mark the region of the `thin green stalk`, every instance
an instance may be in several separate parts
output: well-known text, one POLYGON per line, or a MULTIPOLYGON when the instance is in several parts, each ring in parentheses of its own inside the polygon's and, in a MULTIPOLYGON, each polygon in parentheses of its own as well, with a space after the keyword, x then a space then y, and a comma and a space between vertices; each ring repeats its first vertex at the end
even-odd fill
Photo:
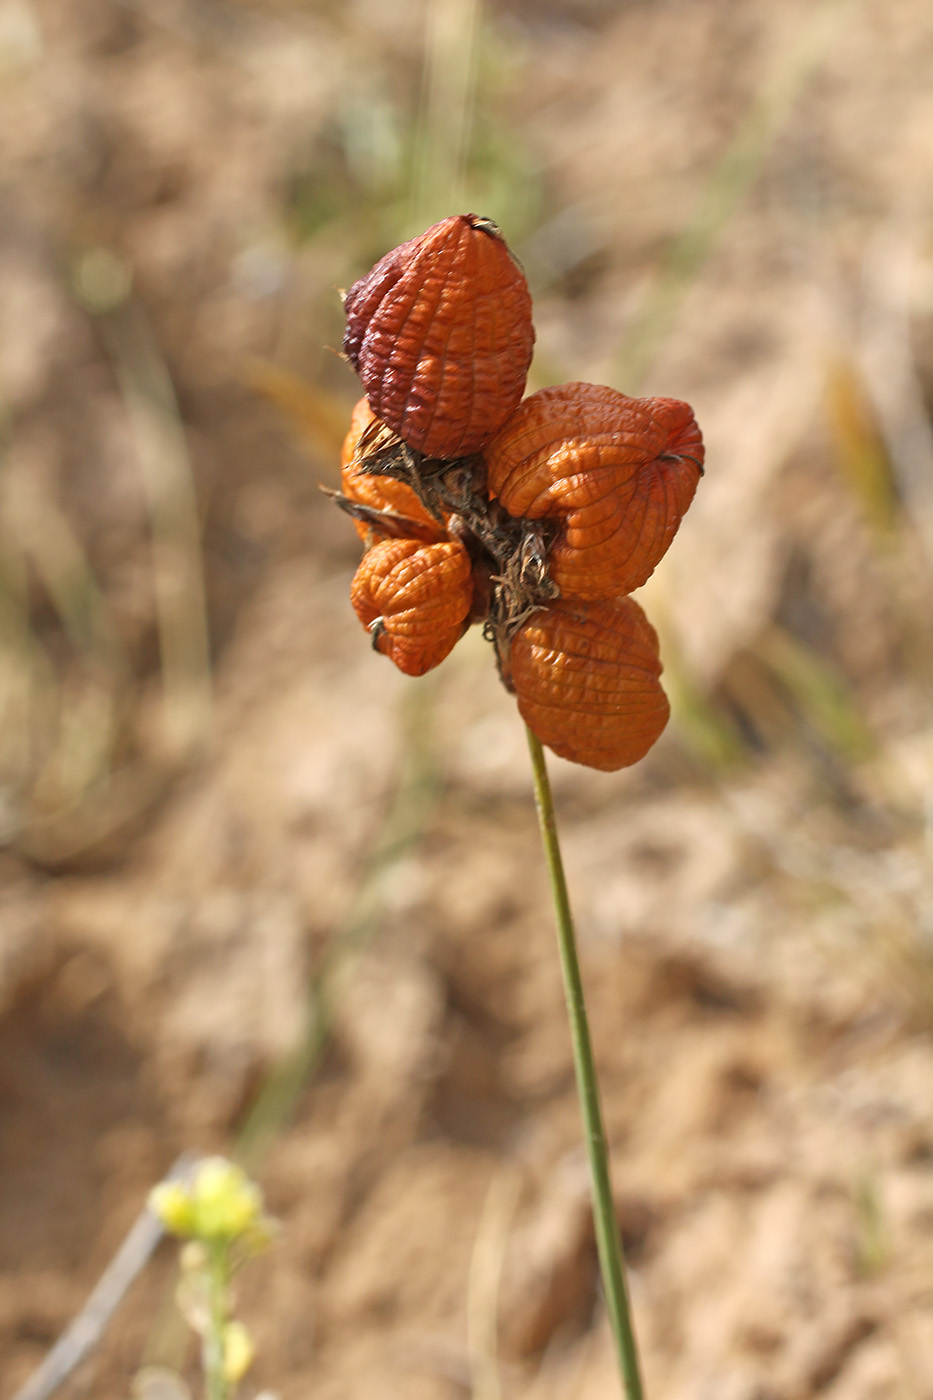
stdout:
POLYGON ((627 1400, 643 1400, 643 1390, 626 1283, 621 1241, 615 1213, 597 1080, 569 897, 559 844, 555 811, 542 744, 526 725, 534 778, 535 796, 553 898, 564 983, 570 1025, 577 1087, 583 1116, 592 1187, 595 1231, 606 1302, 627 1400))
POLYGON ((208 1291, 209 1323, 204 1336, 203 1362, 208 1400, 228 1400, 228 1388, 225 1370, 225 1349, 229 1268, 229 1243, 225 1240, 216 1240, 208 1246, 208 1291))

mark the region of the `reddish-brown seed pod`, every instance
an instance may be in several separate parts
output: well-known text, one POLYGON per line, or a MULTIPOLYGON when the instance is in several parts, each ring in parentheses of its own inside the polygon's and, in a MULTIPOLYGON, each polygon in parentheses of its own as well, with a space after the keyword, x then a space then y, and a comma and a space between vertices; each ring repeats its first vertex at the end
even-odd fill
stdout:
POLYGON ((351 601, 364 627, 372 634, 375 648, 390 658, 407 675, 420 676, 434 667, 447 656, 466 628, 474 597, 470 558, 461 544, 454 541, 427 544, 411 539, 394 539, 377 542, 364 556, 351 585, 351 601))
POLYGON ((386 255, 346 294, 344 350, 360 377, 374 413, 412 447, 430 457, 451 459, 477 451, 502 425, 521 399, 534 344, 530 297, 525 278, 495 224, 474 214, 450 216, 386 255))
POLYGON ((702 439, 689 405, 676 400, 659 398, 631 398, 607 386, 573 382, 545 389, 525 400, 485 451, 489 491, 513 517, 560 520, 561 528, 548 556, 551 577, 565 597, 595 600, 618 597, 642 585, 664 555, 695 493, 704 457, 702 439))
POLYGON ((663 731, 669 715, 669 704, 658 679, 661 673, 657 636, 640 607, 629 597, 610 602, 582 603, 560 601, 536 612, 517 632, 511 643, 509 669, 521 716, 542 742, 560 756, 597 769, 611 771, 633 764, 645 755, 663 731))
MULTIPOLYGON (((357 401, 352 414, 350 426, 341 451, 341 486, 343 494, 354 503, 367 507, 369 512, 386 512, 398 521, 402 533, 409 533, 404 528, 404 522, 411 522, 411 534, 423 539, 443 539, 444 526, 429 513, 409 486, 393 477, 365 472, 359 451, 364 434, 377 421, 366 398, 357 401)), ((399 528, 380 530, 378 517, 370 513, 365 520, 353 519, 356 531, 364 543, 369 542, 374 534, 399 535, 399 528)))

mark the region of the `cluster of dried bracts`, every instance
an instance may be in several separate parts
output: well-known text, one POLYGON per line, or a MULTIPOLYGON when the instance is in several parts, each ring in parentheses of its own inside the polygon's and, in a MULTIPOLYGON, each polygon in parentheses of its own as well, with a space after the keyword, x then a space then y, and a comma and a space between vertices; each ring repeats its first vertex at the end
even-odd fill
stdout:
POLYGON ((493 222, 473 215, 452 216, 387 255, 346 294, 345 350, 367 393, 356 407, 342 454, 342 491, 335 499, 353 518, 366 550, 352 586, 352 603, 377 648, 409 675, 421 675, 444 659, 471 623, 480 621, 495 646, 500 673, 531 729, 558 755, 598 768, 612 770, 640 760, 661 733, 670 710, 659 680, 658 638, 638 604, 627 595, 646 581, 666 551, 694 494, 703 466, 703 444, 690 407, 673 399, 631 398, 607 387, 575 382, 543 390, 521 401, 534 343, 530 296, 522 271, 493 222))

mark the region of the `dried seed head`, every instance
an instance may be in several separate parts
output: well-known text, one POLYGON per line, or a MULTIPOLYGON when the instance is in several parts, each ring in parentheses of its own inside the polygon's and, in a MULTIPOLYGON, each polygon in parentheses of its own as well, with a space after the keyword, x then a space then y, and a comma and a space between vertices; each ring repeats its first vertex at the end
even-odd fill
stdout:
POLYGON ((669 716, 669 704, 658 680, 661 672, 657 636, 640 607, 630 597, 611 602, 581 603, 561 601, 539 610, 512 638, 509 660, 510 676, 521 715, 539 739, 561 757, 608 772, 640 761, 661 734, 669 716))
POLYGON ((668 719, 656 635, 638 605, 624 595, 644 583, 665 553, 694 494, 703 466, 703 442, 689 406, 668 398, 633 399, 605 386, 575 383, 548 388, 520 403, 534 342, 528 286, 494 224, 473 214, 450 217, 388 254, 345 297, 347 320, 344 348, 368 395, 357 405, 342 456, 340 505, 352 515, 368 549, 352 585, 351 601, 376 646, 407 674, 422 675, 446 656, 473 620, 494 643, 503 680, 516 696, 521 714, 544 743, 564 757, 602 770, 615 770, 640 760, 660 735, 668 719))
POLYGON ((661 398, 634 399, 606 386, 572 383, 545 389, 525 400, 485 451, 489 492, 513 517, 560 520, 562 526, 549 554, 550 576, 565 597, 595 600, 616 597, 643 585, 665 553, 694 494, 702 469, 704 444, 688 404, 661 398))
POLYGON ((361 379, 373 411, 410 446, 430 457, 449 459, 475 452, 499 429, 521 399, 534 344, 530 297, 525 278, 492 221, 469 214, 449 217, 386 255, 347 292, 344 350, 361 379))
POLYGON ((454 541, 426 544, 412 539, 395 539, 378 542, 364 556, 351 585, 351 601, 364 627, 372 633, 374 648, 388 656, 404 673, 418 677, 434 667, 448 655, 468 624, 473 601, 473 584, 470 558, 461 543, 454 541))

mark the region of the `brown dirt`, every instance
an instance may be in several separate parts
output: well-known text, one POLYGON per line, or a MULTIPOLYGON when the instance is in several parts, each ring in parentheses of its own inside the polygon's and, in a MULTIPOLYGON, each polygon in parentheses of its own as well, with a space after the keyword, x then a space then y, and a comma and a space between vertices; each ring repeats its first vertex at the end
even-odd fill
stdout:
MULTIPOLYGON (((302 1032, 308 979, 358 918, 366 935, 341 986, 326 1054, 258 1171, 282 1236, 242 1278, 239 1308, 258 1341, 246 1395, 491 1397, 479 1337, 497 1314, 502 1395, 549 1400, 617 1395, 598 1281, 562 994, 520 729, 480 637, 470 634, 436 676, 408 683, 368 650, 345 601, 357 542, 316 489, 335 478, 334 435, 355 393, 351 374, 321 348, 341 335, 334 291, 405 230, 387 193, 353 172, 347 132, 414 113, 427 12, 419 6, 0 0, 0 384, 11 424, 4 479, 36 492, 47 539, 62 515, 82 545, 123 645, 131 678, 95 680, 116 698, 115 783, 62 815, 43 806, 55 764, 24 761, 16 701, 4 696, 0 973, 0 1400, 10 1400, 87 1295, 155 1182, 182 1149, 227 1150, 265 1075, 302 1032), (209 745, 180 754, 160 727, 160 659, 147 510, 122 376, 125 346, 154 346, 175 387, 202 528, 216 695, 209 745), (88 252, 104 247, 133 268, 135 323, 90 312, 73 290, 88 252), (256 356, 309 381, 304 446, 248 379, 256 356), (387 820, 409 828, 402 851, 374 867, 387 820), (412 809, 388 819, 400 780, 412 809)), ((848 5, 759 159, 755 180, 691 275, 640 386, 693 401, 709 445, 709 474, 669 559, 645 591, 679 703, 672 731, 638 770, 608 777, 553 763, 649 1393, 656 1400, 879 1400, 933 1397, 933 1131, 931 1127, 930 620, 930 456, 932 21, 923 0, 848 5)), ((749 102, 787 62, 814 8, 674 0, 661 5, 509 4, 486 17, 478 185, 524 257, 537 301, 539 381, 613 377, 670 241, 688 222, 749 102)), ((196 1369, 164 1315, 173 1255, 165 1249, 61 1395, 125 1398, 144 1357, 196 1369)), ((31 554, 29 627, 51 657, 64 713, 93 673, 31 554)), ((3 527, 4 578, 18 557, 3 527)))

